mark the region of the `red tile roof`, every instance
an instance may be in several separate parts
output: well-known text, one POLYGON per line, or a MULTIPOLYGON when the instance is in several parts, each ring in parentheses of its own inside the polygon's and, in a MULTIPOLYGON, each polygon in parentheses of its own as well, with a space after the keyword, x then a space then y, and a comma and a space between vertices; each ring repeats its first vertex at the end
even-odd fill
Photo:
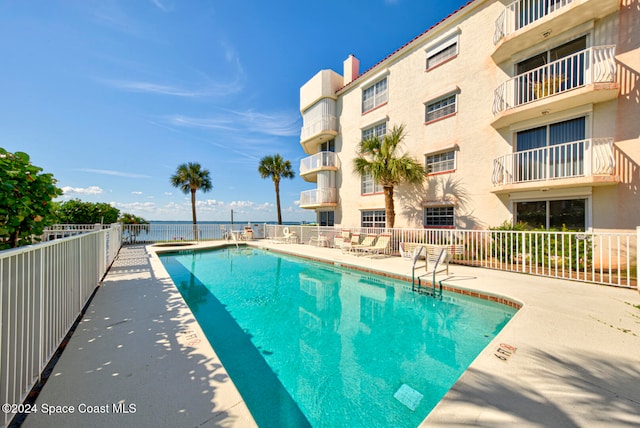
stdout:
POLYGON ((422 33, 417 36, 397 49, 374 65, 361 74, 355 79, 351 82, 338 89, 336 92, 337 94, 350 86, 379 65, 384 62, 388 59, 404 49, 415 41, 434 29, 453 16, 473 3, 476 0, 470 0, 465 4, 426 30, 422 33))

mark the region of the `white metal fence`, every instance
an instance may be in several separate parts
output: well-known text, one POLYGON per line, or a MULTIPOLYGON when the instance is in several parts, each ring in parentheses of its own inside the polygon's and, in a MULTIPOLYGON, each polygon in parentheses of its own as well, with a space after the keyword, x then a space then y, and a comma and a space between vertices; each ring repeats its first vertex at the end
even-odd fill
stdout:
MULTIPOLYGON (((121 226, 116 224, 105 230, 87 232, 80 235, 0 252, 0 403, 20 404, 38 379, 47 363, 58 347, 117 254, 121 244, 121 226)), ((7 425, 15 414, 3 411, 0 425, 7 425)))
MULTIPOLYGON (((401 242, 450 246, 449 252, 452 256, 452 263, 545 276, 624 287, 638 287, 638 247, 640 243, 640 226, 636 231, 622 232, 576 232, 434 229, 345 228, 352 233, 360 233, 361 239, 367 234, 392 233, 391 248, 386 252, 391 255, 398 255, 401 242)), ((320 243, 331 246, 341 238, 342 229, 331 227, 303 226, 286 226, 298 236, 298 242, 305 244, 320 243)), ((266 225, 267 237, 277 239, 284 236, 283 226, 266 225)))
MULTIPOLYGON (((185 241, 200 241, 226 239, 232 233, 239 234, 247 224, 238 223, 234 224, 197 224, 195 227, 191 224, 151 223, 153 224, 127 224, 123 225, 123 244, 138 243, 151 243, 185 241)), ((255 224, 250 224, 255 238, 259 239, 264 237, 264 224, 255 224)))

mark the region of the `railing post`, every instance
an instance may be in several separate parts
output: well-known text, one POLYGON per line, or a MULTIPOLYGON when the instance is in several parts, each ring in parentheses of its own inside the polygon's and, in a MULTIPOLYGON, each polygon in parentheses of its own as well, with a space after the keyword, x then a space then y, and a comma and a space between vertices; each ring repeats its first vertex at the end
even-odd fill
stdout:
POLYGON ((639 293, 640 293, 640 271, 638 268, 640 265, 640 226, 637 226, 636 229, 636 287, 639 293))

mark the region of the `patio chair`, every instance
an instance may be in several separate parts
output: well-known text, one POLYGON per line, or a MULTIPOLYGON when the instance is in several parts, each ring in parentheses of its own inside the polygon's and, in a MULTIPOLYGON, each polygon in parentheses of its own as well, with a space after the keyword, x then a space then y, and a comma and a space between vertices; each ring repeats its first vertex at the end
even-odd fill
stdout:
POLYGON ((362 248, 359 250, 369 255, 378 254, 382 254, 386 253, 390 246, 391 238, 391 234, 380 234, 376 240, 374 245, 368 248, 362 248))
POLYGON ((354 245, 358 245, 360 240, 360 234, 358 233, 353 233, 348 241, 344 241, 340 246, 341 249, 343 253, 349 252, 353 247, 354 245))
POLYGON ((360 244, 352 244, 350 248, 351 251, 359 251, 365 248, 369 248, 373 246, 375 241, 377 237, 377 235, 373 234, 367 234, 367 235, 360 244))
POLYGON ((290 231, 289 227, 285 227, 283 230, 284 240, 285 243, 297 243, 298 241, 298 237, 295 231, 290 231))
POLYGON ((253 240, 254 236, 253 229, 249 226, 245 226, 242 234, 240 237, 241 240, 253 240))
POLYGON ((402 241, 404 242, 400 242, 399 249, 401 256, 404 260, 411 261, 413 261, 416 252, 419 247, 416 243, 412 243, 406 242, 402 241))

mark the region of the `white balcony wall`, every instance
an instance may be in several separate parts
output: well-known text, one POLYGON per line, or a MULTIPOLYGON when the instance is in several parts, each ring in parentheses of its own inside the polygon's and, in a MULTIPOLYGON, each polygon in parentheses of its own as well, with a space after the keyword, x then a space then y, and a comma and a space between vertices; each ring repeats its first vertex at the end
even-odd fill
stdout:
POLYGON ((589 48, 514 77, 506 81, 494 91, 494 100, 493 111, 494 115, 503 111, 587 85, 595 83, 601 83, 614 82, 616 77, 615 46, 610 45, 589 48))
POLYGON ((325 98, 320 100, 310 108, 303 112, 303 125, 300 140, 304 141, 311 137, 328 131, 333 132, 338 131, 336 113, 336 101, 329 98, 325 98))
POLYGON ((316 206, 324 204, 332 204, 337 202, 337 195, 336 188, 320 188, 318 189, 305 191, 301 192, 300 202, 300 206, 304 207, 307 206, 316 206))
POLYGON ((324 168, 329 168, 333 167, 338 168, 340 167, 340 161, 336 153, 332 152, 328 152, 324 151, 302 159, 300 165, 300 174, 303 175, 309 171, 320 170, 324 168))
POLYGON ((512 153, 495 159, 492 180, 493 186, 499 186, 517 183, 577 177, 586 177, 596 175, 610 175, 614 173, 615 163, 612 138, 596 138, 577 141, 535 149, 512 153))

